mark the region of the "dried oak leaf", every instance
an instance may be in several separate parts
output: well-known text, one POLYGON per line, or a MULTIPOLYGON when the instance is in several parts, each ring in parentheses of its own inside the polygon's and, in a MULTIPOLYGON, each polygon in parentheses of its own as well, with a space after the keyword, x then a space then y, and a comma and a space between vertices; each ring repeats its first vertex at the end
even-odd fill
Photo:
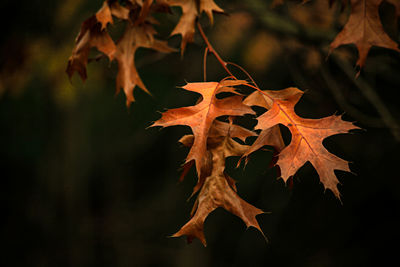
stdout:
MULTIPOLYGON (((106 15, 104 15, 105 20, 103 21, 106 22, 108 21, 111 24, 113 24, 113 22, 111 18, 109 18, 108 14, 111 13, 111 15, 119 19, 126 20, 128 20, 129 16, 129 12, 130 12, 129 8, 126 7, 119 4, 117 0, 108 0, 104 2, 108 4, 104 6, 106 15), (108 12, 107 10, 107 5, 109 10, 108 12)), ((98 16, 99 11, 96 15, 98 18, 98 16)), ((99 17, 98 20, 100 21, 99 17)))
MULTIPOLYGON (((212 123, 217 117, 226 115, 233 116, 241 116, 245 114, 254 114, 254 112, 249 106, 242 104, 242 96, 235 95, 220 99, 215 96, 221 92, 226 92, 226 87, 231 87, 232 81, 226 80, 221 82, 205 82, 189 83, 183 87, 183 89, 201 94, 202 98, 200 102, 194 106, 185 107, 168 110, 162 114, 161 118, 155 122, 150 126, 160 126, 165 127, 177 125, 185 125, 191 127, 194 137, 194 143, 190 150, 185 162, 187 163, 194 160, 196 165, 196 170, 200 178, 202 175, 202 166, 207 163, 204 162, 207 148, 207 140, 212 123)), ((236 85, 246 83, 246 81, 235 81, 236 85)))
MULTIPOLYGON (((274 148, 276 153, 282 151, 285 146, 278 124, 268 129, 263 129, 253 144, 248 151, 244 153, 243 158, 248 156, 252 153, 256 151, 265 146, 270 146, 274 148)), ((267 109, 268 110, 272 108, 273 102, 271 98, 266 97, 261 93, 259 91, 255 91, 246 98, 243 103, 250 106, 259 106, 267 109)))
POLYGON ((299 168, 309 161, 315 168, 325 189, 330 189, 339 200, 340 196, 337 186, 339 182, 333 170, 341 170, 350 172, 348 162, 328 152, 322 143, 324 139, 335 134, 346 133, 353 129, 360 129, 351 122, 343 121, 340 116, 334 115, 319 119, 306 119, 299 116, 294 112, 294 107, 304 93, 296 88, 288 88, 280 91, 263 91, 264 95, 258 97, 265 97, 273 100, 272 108, 257 118, 258 122, 256 129, 266 130, 278 124, 282 124, 289 128, 292 135, 291 143, 280 152, 279 158, 276 164, 280 167, 281 172, 281 176, 285 182, 296 173, 299 168))
POLYGON ((351 0, 351 8, 352 8, 350 16, 342 31, 337 35, 335 39, 330 45, 330 53, 334 49, 342 45, 349 44, 355 44, 358 50, 359 56, 356 64, 361 68, 364 66, 369 51, 372 46, 376 46, 395 50, 400 52, 400 50, 397 43, 390 38, 384 30, 379 15, 379 7, 383 0, 351 0))
POLYGON ((204 11, 208 16, 211 22, 213 22, 213 12, 223 13, 223 10, 215 4, 214 0, 199 0, 199 4, 197 0, 165 0, 171 6, 179 6, 182 10, 182 14, 180 19, 178 23, 172 32, 170 36, 178 34, 182 35, 181 48, 181 53, 183 54, 187 43, 193 41, 195 30, 195 23, 198 16, 204 11))
POLYGON ((128 8, 119 4, 117 0, 108 0, 104 1, 102 6, 98 12, 95 15, 98 22, 101 23, 102 27, 101 29, 104 30, 108 24, 108 23, 113 24, 113 21, 112 16, 114 16, 120 19, 127 20, 129 16, 129 12, 130 12, 128 8))
POLYGON ((113 24, 112 16, 122 19, 128 19, 129 10, 123 6, 121 6, 117 1, 105 0, 102 6, 96 14, 83 22, 79 33, 75 41, 75 46, 69 59, 66 71, 70 79, 76 70, 79 74, 83 81, 85 81, 87 77, 86 67, 90 50, 92 47, 96 47, 101 52, 107 56, 111 62, 114 58, 114 55, 116 51, 116 46, 106 30, 107 23, 113 24))
POLYGON ((106 27, 108 23, 113 24, 113 21, 111 11, 109 4, 110 1, 104 1, 102 6, 100 10, 95 15, 98 22, 101 23, 101 30, 104 30, 106 27))
POLYGON ((129 107, 132 102, 134 102, 133 90, 137 86, 146 92, 150 94, 141 79, 136 69, 134 61, 135 53, 139 47, 150 48, 158 51, 167 53, 170 52, 175 51, 173 48, 169 47, 166 41, 161 41, 154 38, 155 30, 150 24, 145 23, 140 25, 136 25, 130 21, 127 21, 125 31, 122 37, 117 43, 117 48, 115 53, 115 57, 118 63, 118 71, 116 83, 117 94, 122 87, 126 96, 126 105, 129 107))
MULTIPOLYGON (((215 119, 210 129, 208 138, 214 140, 218 138, 224 137, 229 135, 232 138, 237 138, 243 142, 245 142, 246 138, 252 136, 256 136, 258 135, 254 132, 234 124, 230 123, 223 122, 215 119)), ((202 166, 202 176, 198 177, 198 181, 193 190, 192 196, 203 186, 205 178, 210 175, 213 167, 212 162, 211 153, 206 153, 205 160, 206 163, 202 166)), ((183 165, 183 171, 180 177, 180 181, 182 181, 190 169, 193 165, 193 161, 189 161, 183 165)), ((194 138, 191 134, 190 141, 186 135, 178 141, 188 147, 192 147, 194 138)), ((230 183, 231 187, 235 186, 230 183)))
MULTIPOLYGON (((190 243, 193 238, 198 238, 206 247, 206 242, 203 230, 204 226, 204 222, 210 213, 217 208, 221 207, 242 219, 247 227, 255 227, 264 235, 255 217, 264 212, 243 200, 237 194, 234 180, 225 173, 225 158, 233 156, 241 156, 248 148, 248 146, 240 144, 233 140, 230 134, 230 129, 235 129, 239 131, 246 135, 250 136, 254 133, 234 124, 227 132, 225 126, 220 125, 225 129, 216 129, 218 133, 208 139, 208 146, 212 160, 212 170, 210 176, 206 177, 198 196, 192 211, 192 218, 176 233, 171 237, 187 236, 190 243)), ((192 145, 194 141, 192 135, 182 137, 181 142, 188 146, 192 145)))
POLYGON ((75 45, 71 55, 69 59, 66 71, 70 79, 76 70, 78 72, 83 81, 85 81, 87 77, 86 66, 88 62, 88 58, 91 47, 96 47, 99 51, 107 55, 110 61, 113 60, 116 49, 116 47, 113 41, 105 29, 102 30, 102 25, 97 19, 95 15, 94 15, 82 23, 81 29, 75 41, 75 45))

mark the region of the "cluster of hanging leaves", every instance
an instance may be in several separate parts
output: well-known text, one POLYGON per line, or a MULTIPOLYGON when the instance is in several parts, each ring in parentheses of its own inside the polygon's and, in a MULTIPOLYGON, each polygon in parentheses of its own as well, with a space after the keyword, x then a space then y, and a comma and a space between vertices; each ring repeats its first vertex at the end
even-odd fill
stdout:
MULTIPOLYGON (((135 54, 138 48, 143 47, 166 53, 176 51, 176 49, 169 47, 166 41, 162 41, 154 38, 157 32, 153 26, 158 23, 151 15, 156 12, 171 13, 170 7, 176 6, 182 8, 182 14, 171 35, 181 35, 182 39, 180 50, 183 55, 187 43, 193 41, 196 21, 204 11, 213 24, 213 13, 225 13, 213 0, 125 0, 123 5, 117 0, 105 0, 101 8, 92 16, 83 22, 79 33, 76 38, 74 48, 68 61, 67 72, 70 78, 76 71, 84 81, 87 77, 86 67, 91 48, 96 48, 111 61, 116 60, 118 64, 118 72, 116 80, 116 88, 117 94, 122 87, 125 94, 127 107, 134 101, 133 90, 137 86, 148 93, 150 93, 141 79, 135 66, 135 54), (109 26, 113 24, 115 19, 125 21, 125 32, 119 40, 115 41, 111 38, 107 30, 109 26)), ((331 6, 335 1, 342 5, 342 11, 350 4, 351 12, 347 22, 330 45, 330 53, 336 48, 342 45, 353 44, 357 47, 359 56, 356 64, 361 68, 365 65, 368 53, 372 46, 387 48, 400 52, 398 45, 384 30, 379 15, 379 8, 384 1, 395 6, 396 16, 400 17, 400 1, 396 0, 327 0, 331 6)), ((273 0, 272 6, 280 5, 288 0, 273 0)), ((303 5, 312 0, 302 0, 303 5)))
POLYGON ((324 139, 335 134, 346 133, 353 129, 358 129, 351 122, 343 121, 340 116, 334 115, 319 119, 305 119, 295 113, 294 107, 304 93, 300 89, 292 88, 276 91, 267 90, 263 91, 257 90, 245 98, 239 94, 235 87, 241 85, 254 87, 245 81, 225 79, 220 82, 210 82, 188 83, 183 89, 201 94, 201 101, 193 106, 171 109, 163 113, 161 118, 152 125, 165 127, 179 125, 189 126, 194 134, 182 138, 180 142, 190 148, 184 167, 185 174, 194 162, 198 176, 198 180, 192 195, 198 193, 190 221, 179 230, 174 236, 186 235, 189 240, 196 236, 206 246, 203 230, 203 224, 208 214, 218 207, 222 207, 241 218, 248 227, 252 226, 261 231, 255 216, 264 212, 246 202, 237 195, 235 183, 231 177, 225 173, 225 158, 232 156, 246 157, 253 152, 265 146, 270 146, 276 149, 278 159, 276 163, 280 169, 282 179, 286 181, 291 177, 307 162, 311 162, 317 172, 324 187, 332 191, 336 197, 341 198, 337 186, 338 182, 334 170, 350 171, 348 162, 332 154, 326 150, 322 143, 324 139), (257 117, 258 123, 254 129, 261 131, 254 143, 250 146, 239 143, 232 138, 237 138, 243 141, 248 137, 258 134, 233 123, 231 118, 229 124, 216 119, 223 116, 242 116, 246 114, 256 115, 251 106, 259 106, 265 108, 266 112, 257 117), (292 139, 289 145, 284 145, 278 124, 288 127, 292 135, 292 139), (228 92, 232 95, 222 98, 216 97, 223 92, 228 92))
MULTIPOLYGON (((164 127, 181 125, 190 127, 193 134, 183 136, 179 142, 190 149, 183 167, 182 180, 194 164, 198 178, 192 193, 196 198, 190 219, 173 237, 186 235, 189 241, 196 237, 206 246, 203 228, 205 219, 216 208, 221 207, 241 218, 247 227, 254 227, 263 233, 255 217, 263 212, 238 196, 234 178, 230 177, 225 169, 225 158, 236 156, 247 161, 250 154, 267 146, 274 149, 281 177, 286 183, 306 162, 310 162, 318 173, 321 183, 339 199, 338 181, 334 170, 350 171, 348 162, 329 152, 323 145, 323 140, 330 136, 348 132, 358 127, 336 115, 318 119, 301 118, 295 111, 295 106, 303 95, 302 91, 293 87, 275 91, 269 90, 262 90, 254 83, 238 79, 231 74, 225 63, 206 40, 207 50, 213 53, 228 72, 229 76, 218 82, 199 82, 186 84, 183 89, 199 94, 200 98, 195 105, 167 110, 152 126, 164 127), (234 123, 234 118, 246 115, 255 116, 258 122, 253 131, 234 123), (287 126, 292 136, 289 144, 284 144, 279 125, 287 126), (239 87, 253 88, 254 92, 246 96, 240 94, 239 87), (256 138, 252 145, 246 145, 246 138, 252 136, 256 138), (260 114, 256 114, 254 106, 262 107, 266 112, 260 114)), ((179 6, 182 10, 182 14, 171 35, 180 34, 182 38, 180 50, 183 55, 187 43, 193 41, 197 20, 204 11, 212 24, 213 14, 225 12, 211 0, 132 0, 120 1, 106 0, 96 14, 84 21, 71 56, 68 61, 67 72, 70 77, 77 71, 84 81, 87 77, 86 68, 90 51, 93 46, 111 61, 116 60, 118 64, 118 72, 116 82, 117 92, 122 88, 125 92, 127 105, 134 101, 133 91, 136 86, 148 92, 136 69, 134 60, 136 50, 141 47, 153 49, 162 52, 171 52, 176 50, 168 46, 167 42, 155 39, 156 31, 154 26, 158 22, 151 16, 155 12, 169 13, 172 6, 179 6), (107 30, 116 20, 125 21, 125 31, 118 41, 113 41, 107 30)), ((379 17, 379 6, 385 1, 394 5, 399 16, 400 12, 400 0, 326 0, 331 4, 338 2, 344 7, 351 5, 350 17, 342 30, 330 44, 331 51, 341 45, 355 44, 359 52, 358 66, 363 67, 369 51, 373 45, 399 51, 397 43, 390 38, 384 30, 379 17)), ((274 5, 282 4, 285 0, 274 0, 274 5)))
POLYGON ((146 87, 142 81, 136 69, 134 60, 137 49, 141 47, 153 49, 162 52, 171 52, 175 50, 168 46, 167 42, 158 40, 154 38, 156 31, 153 25, 158 23, 151 15, 155 11, 168 12, 168 5, 161 0, 156 1, 148 0, 147 1, 135 0, 126 1, 124 6, 120 5, 118 1, 112 0, 106 0, 98 12, 83 22, 81 29, 76 39, 76 43, 73 52, 68 61, 67 72, 70 78, 76 70, 84 81, 87 77, 86 68, 91 47, 95 47, 102 53, 107 56, 110 61, 115 60, 118 62, 118 72, 116 82, 116 86, 117 94, 122 88, 126 96, 126 103, 128 107, 134 100, 133 91, 136 86, 149 93, 146 87), (115 42, 110 36, 106 28, 114 22, 114 18, 125 21, 125 31, 119 40, 115 42))
POLYGON ((192 42, 195 31, 195 23, 198 16, 204 11, 209 16, 211 23, 213 20, 213 12, 224 12, 211 0, 126 0, 122 6, 117 0, 105 0, 102 6, 97 13, 86 20, 82 24, 81 29, 75 41, 75 46, 69 59, 66 71, 70 78, 77 71, 82 79, 86 81, 87 75, 86 67, 88 63, 88 59, 91 48, 95 48, 106 56, 111 61, 116 60, 118 63, 118 71, 116 83, 116 88, 117 94, 122 87, 126 97, 126 105, 129 107, 134 100, 133 91, 136 86, 148 93, 149 92, 140 77, 135 66, 135 54, 138 48, 142 47, 151 49, 166 53, 176 51, 176 49, 169 47, 166 41, 162 41, 153 37, 158 33, 153 26, 159 22, 151 15, 156 12, 171 13, 170 6, 178 6, 182 8, 182 15, 171 35, 179 34, 182 35, 181 49, 183 55, 187 42, 192 42), (114 24, 114 19, 125 21, 125 32, 119 40, 115 41, 111 38, 107 30, 110 24, 114 24))

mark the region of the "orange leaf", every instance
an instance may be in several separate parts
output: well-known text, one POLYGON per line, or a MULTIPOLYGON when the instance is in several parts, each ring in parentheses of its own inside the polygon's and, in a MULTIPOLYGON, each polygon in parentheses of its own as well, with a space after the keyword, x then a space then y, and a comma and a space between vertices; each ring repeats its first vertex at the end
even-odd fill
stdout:
POLYGON ((213 21, 213 16, 212 12, 218 12, 222 13, 224 11, 216 5, 213 0, 199 0, 199 8, 198 10, 197 0, 167 0, 167 3, 171 6, 178 6, 182 8, 182 15, 177 25, 172 32, 171 35, 180 34, 182 35, 181 48, 181 52, 183 55, 187 42, 193 42, 193 39, 195 31, 195 23, 198 16, 204 11, 208 16, 212 24, 213 21))
POLYGON ((97 21, 101 23, 101 30, 104 30, 106 27, 108 23, 113 23, 111 11, 109 6, 108 1, 104 1, 103 4, 102 8, 95 14, 97 21))
MULTIPOLYGON (((224 91, 224 83, 228 83, 230 81, 224 81, 220 83, 214 82, 207 82, 189 83, 182 88, 186 90, 196 92, 202 95, 202 100, 194 106, 185 107, 169 110, 163 113, 161 118, 151 126, 160 126, 165 127, 177 125, 185 125, 191 127, 194 135, 194 143, 186 159, 186 163, 192 160, 195 160, 196 168, 199 177, 201 177, 201 171, 204 164, 207 140, 211 125, 216 118, 224 115, 237 116, 241 116, 245 114, 254 114, 254 112, 249 106, 242 104, 242 97, 236 95, 227 97, 219 100, 216 96, 219 92, 224 91)), ((242 84, 246 83, 244 80, 242 84)))
POLYGON ((294 107, 304 93, 296 88, 288 88, 280 91, 264 91, 264 96, 273 100, 273 104, 271 109, 257 118, 258 122, 256 129, 266 130, 278 124, 282 124, 289 128, 292 135, 291 143, 280 152, 277 164, 281 170, 281 176, 285 182, 296 173, 299 168, 309 161, 314 167, 319 175, 321 181, 325 188, 330 189, 340 200, 340 194, 337 188, 338 180, 335 175, 334 170, 350 171, 348 162, 332 154, 326 150, 322 143, 324 139, 330 136, 341 133, 346 133, 350 130, 359 128, 350 122, 344 121, 338 116, 334 115, 319 119, 306 119, 299 116, 294 112, 294 107))
MULTIPOLYGON (((230 125, 225 123, 221 123, 219 129, 213 130, 214 135, 208 139, 208 148, 210 152, 212 160, 212 170, 210 176, 205 178, 198 196, 192 211, 193 217, 172 237, 178 237, 184 235, 190 240, 197 237, 206 247, 206 242, 203 230, 205 220, 212 211, 219 207, 222 207, 243 220, 247 227, 254 227, 262 233, 261 229, 256 219, 257 215, 264 213, 263 211, 246 202, 237 195, 236 190, 235 181, 225 173, 225 161, 227 157, 236 156, 240 156, 248 149, 248 145, 241 145, 232 139, 230 133, 243 138, 254 135, 252 132, 237 125, 230 125)), ((189 147, 193 142, 193 135, 183 136, 181 142, 189 147)))
MULTIPOLYGON (((209 130, 208 141, 208 149, 211 147, 217 138, 221 139, 221 137, 229 136, 232 138, 237 138, 244 142, 245 142, 246 138, 252 136, 256 136, 256 133, 237 125, 230 123, 223 122, 216 119, 209 130)), ((212 155, 210 153, 206 153, 205 160, 202 162, 206 162, 202 167, 202 177, 200 175, 197 183, 192 192, 192 197, 202 187, 206 176, 210 175, 213 168, 212 159, 211 160, 212 155)), ((194 139, 192 135, 185 135, 178 141, 188 147, 192 147, 194 139)), ((191 162, 186 162, 183 166, 183 171, 180 177, 180 181, 182 181, 192 166, 194 161, 189 161, 191 162)))
POLYGON ((342 31, 337 36, 330 46, 330 53, 334 49, 341 45, 348 44, 355 44, 358 50, 359 56, 357 63, 358 66, 363 67, 364 65, 369 51, 372 46, 377 46, 394 50, 400 52, 398 48, 398 44, 391 39, 384 30, 379 17, 379 7, 383 0, 351 0, 352 11, 348 20, 342 31))
MULTIPOLYGON (((258 150, 264 146, 271 146, 278 152, 282 151, 285 146, 282 137, 281 132, 278 125, 277 125, 270 128, 262 130, 258 137, 250 148, 242 157, 248 157, 252 153, 258 150)), ((267 109, 271 109, 273 104, 273 99, 265 96, 261 93, 259 91, 255 91, 246 98, 243 103, 250 106, 258 106, 263 107, 267 109)))
POLYGON ((195 31, 195 22, 198 15, 198 12, 195 0, 170 0, 168 3, 172 6, 180 6, 182 9, 182 14, 180 19, 178 23, 172 32, 170 36, 178 34, 182 35, 181 48, 181 52, 183 55, 187 42, 193 42, 193 39, 195 31))
POLYGON ((260 214, 264 213, 264 212, 243 200, 237 194, 229 185, 227 180, 223 174, 220 174, 208 177, 205 182, 199 194, 197 207, 194 215, 189 222, 184 225, 179 231, 171 236, 176 237, 185 235, 191 238, 198 238, 206 247, 206 242, 203 231, 204 222, 208 215, 214 210, 219 207, 223 207, 223 208, 239 217, 243 220, 247 227, 254 227, 262 232, 260 227, 255 217, 260 214))
POLYGON ((225 12, 219 6, 215 4, 214 0, 200 0, 200 5, 199 10, 200 8, 200 13, 205 12, 209 18, 209 19, 212 25, 213 23, 213 12, 221 13, 225 12))

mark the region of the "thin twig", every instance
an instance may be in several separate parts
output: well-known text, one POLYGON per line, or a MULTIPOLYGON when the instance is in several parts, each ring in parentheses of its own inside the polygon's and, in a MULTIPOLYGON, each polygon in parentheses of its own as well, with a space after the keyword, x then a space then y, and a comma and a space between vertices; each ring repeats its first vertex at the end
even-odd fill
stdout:
MULTIPOLYGON (((238 80, 234 74, 227 68, 228 64, 227 62, 222 59, 217 52, 213 47, 205 34, 199 21, 197 21, 197 27, 199 31, 202 38, 206 44, 209 51, 213 54, 224 69, 230 76, 236 80, 238 80)), ((238 65, 233 63, 228 63, 230 64, 235 66, 238 67, 253 81, 254 85, 248 84, 244 84, 244 85, 252 88, 258 91, 273 101, 274 101, 274 99, 259 88, 253 79, 248 72, 238 65)))
POLYGON ((209 51, 210 52, 213 54, 224 69, 230 76, 235 77, 232 73, 227 67, 227 64, 219 55, 214 49, 204 32, 201 25, 199 21, 197 23, 197 27, 199 31, 202 38, 206 44, 209 51))

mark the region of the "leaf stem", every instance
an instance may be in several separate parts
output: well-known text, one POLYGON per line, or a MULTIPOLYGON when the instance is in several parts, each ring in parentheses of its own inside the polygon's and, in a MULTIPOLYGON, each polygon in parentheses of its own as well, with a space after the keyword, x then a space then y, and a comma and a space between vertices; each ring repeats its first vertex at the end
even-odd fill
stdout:
MULTIPOLYGON (((248 72, 242 67, 237 64, 230 62, 229 63, 225 61, 221 58, 217 52, 213 47, 205 34, 201 25, 199 21, 197 21, 197 27, 201 36, 205 43, 208 49, 208 51, 212 53, 224 69, 230 76, 236 80, 238 80, 234 74, 227 68, 228 64, 232 65, 240 69, 246 76, 250 78, 250 79, 254 85, 249 84, 245 84, 245 85, 254 89, 258 91, 269 98, 273 101, 274 101, 274 99, 260 89, 254 80, 248 72)), ((206 58, 207 54, 206 52, 204 55, 204 63, 206 58)), ((205 65, 203 66, 204 70, 206 69, 205 65)), ((205 79, 206 75, 204 72, 204 77, 205 79)), ((206 51, 207 53, 207 48, 206 51)))
POLYGON ((233 77, 237 80, 237 79, 227 67, 227 62, 224 61, 219 55, 213 47, 209 41, 203 30, 201 25, 199 21, 197 21, 197 27, 202 38, 207 46, 208 50, 212 53, 224 69, 229 75, 233 77))
POLYGON ((206 69, 207 65, 207 56, 209 51, 208 47, 206 47, 204 52, 203 61, 203 75, 204 81, 205 83, 207 79, 206 78, 207 73, 206 69))
POLYGON ((235 63, 231 62, 227 62, 227 65, 231 65, 234 66, 242 71, 251 81, 257 88, 259 88, 257 84, 250 74, 242 67, 239 65, 235 63))

